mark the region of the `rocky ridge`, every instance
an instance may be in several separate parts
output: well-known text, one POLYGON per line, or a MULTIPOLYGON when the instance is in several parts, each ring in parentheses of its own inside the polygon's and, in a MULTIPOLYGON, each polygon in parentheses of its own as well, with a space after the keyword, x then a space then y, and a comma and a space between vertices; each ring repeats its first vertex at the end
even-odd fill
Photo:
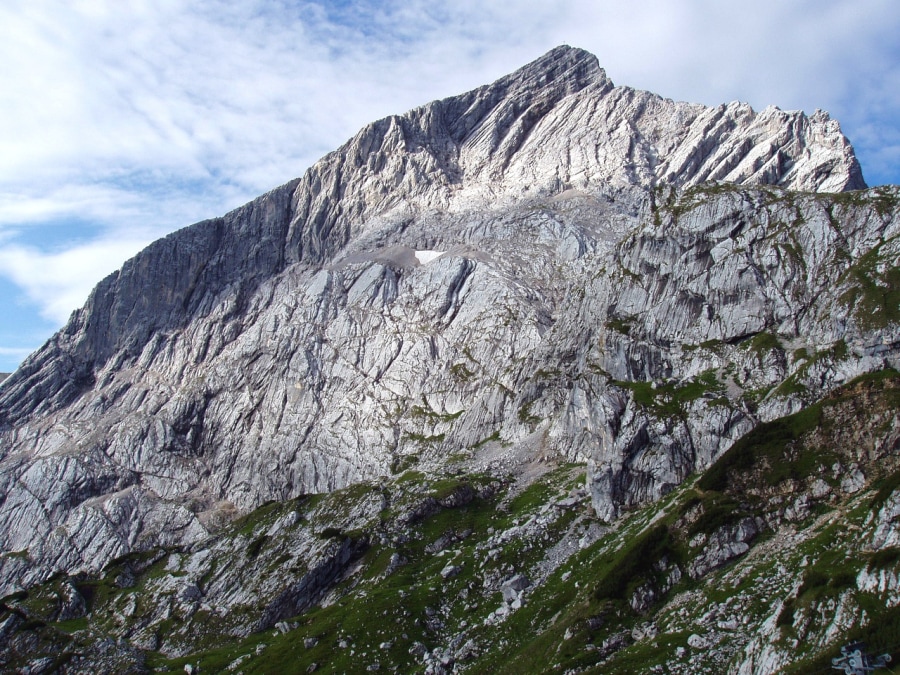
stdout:
POLYGON ((152 245, 99 285, 66 327, 3 383, 0 393, 0 584, 5 593, 28 587, 58 572, 95 571, 128 552, 193 545, 260 503, 340 488, 414 466, 431 471, 462 455, 470 469, 498 473, 539 456, 585 463, 593 508, 606 521, 664 495, 715 460, 758 424, 798 411, 858 375, 897 365, 897 189, 836 193, 866 187, 851 147, 828 115, 753 110, 739 103, 708 109, 613 85, 590 54, 561 47, 494 84, 373 123, 297 179, 218 219, 198 223, 152 245))

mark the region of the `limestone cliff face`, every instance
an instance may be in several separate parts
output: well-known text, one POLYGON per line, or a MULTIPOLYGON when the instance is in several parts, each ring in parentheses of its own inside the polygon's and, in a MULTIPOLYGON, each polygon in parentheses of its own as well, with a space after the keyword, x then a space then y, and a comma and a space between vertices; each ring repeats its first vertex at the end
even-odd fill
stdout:
POLYGON ((743 103, 707 108, 613 85, 590 54, 563 46, 489 86, 373 123, 298 178, 223 217, 195 224, 153 244, 97 286, 84 308, 0 387, 0 549, 28 554, 0 557, 0 591, 32 583, 57 570, 94 569, 130 550, 192 542, 233 515, 269 500, 340 487, 418 463, 439 465, 452 455, 498 471, 533 457, 558 454, 587 463, 595 508, 605 517, 663 494, 695 470, 704 467, 760 421, 797 409, 858 373, 898 363, 896 283, 898 193, 894 188, 837 194, 866 187, 850 145, 827 115, 752 110, 743 103))

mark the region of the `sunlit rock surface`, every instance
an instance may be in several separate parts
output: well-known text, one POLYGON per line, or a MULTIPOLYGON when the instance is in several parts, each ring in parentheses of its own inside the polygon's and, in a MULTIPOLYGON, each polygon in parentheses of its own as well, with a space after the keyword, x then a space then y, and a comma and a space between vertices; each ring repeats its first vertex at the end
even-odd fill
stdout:
POLYGON ((866 187, 851 147, 829 116, 729 104, 709 109, 614 85, 590 54, 564 46, 491 85, 373 123, 297 178, 227 215, 185 228, 151 245, 98 285, 82 310, 0 387, 0 548, 9 554, 0 559, 0 593, 28 586, 58 571, 95 570, 128 551, 191 543, 265 501, 331 490, 414 466, 438 467, 450 457, 468 452, 471 467, 503 472, 536 457, 561 457, 588 464, 587 484, 595 511, 608 522, 630 507, 660 498, 693 472, 706 467, 759 422, 792 413, 860 374, 896 364, 900 338, 895 297, 888 293, 898 258, 898 195, 895 187, 844 193, 866 187))

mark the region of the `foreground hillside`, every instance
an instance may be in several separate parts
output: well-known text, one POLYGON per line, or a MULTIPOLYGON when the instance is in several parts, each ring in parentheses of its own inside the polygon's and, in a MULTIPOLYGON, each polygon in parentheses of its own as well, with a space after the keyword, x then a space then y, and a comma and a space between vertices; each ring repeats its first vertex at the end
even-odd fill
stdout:
POLYGON ((658 503, 629 512, 610 526, 597 519, 585 491, 584 466, 530 461, 507 477, 468 472, 472 455, 454 456, 440 476, 410 468, 394 478, 263 506, 217 536, 185 548, 156 549, 116 560, 99 575, 61 576, 3 600, 0 623, 2 667, 27 672, 183 672, 187 663, 203 672, 282 673, 328 672, 633 673, 826 673, 840 646, 857 637, 900 658, 900 372, 880 371, 851 382, 801 412, 758 426, 701 475, 692 477, 658 503))

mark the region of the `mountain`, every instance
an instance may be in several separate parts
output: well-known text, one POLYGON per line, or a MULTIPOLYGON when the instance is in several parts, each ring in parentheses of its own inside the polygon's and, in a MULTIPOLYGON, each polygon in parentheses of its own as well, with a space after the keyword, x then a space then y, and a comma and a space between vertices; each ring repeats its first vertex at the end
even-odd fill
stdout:
POLYGON ((777 672, 801 657, 815 660, 879 616, 891 627, 898 596, 895 514, 898 431, 896 396, 900 325, 898 188, 867 189, 851 146, 830 117, 731 104, 710 108, 613 85, 591 54, 562 46, 496 83, 373 123, 297 178, 223 217, 191 225, 153 244, 101 283, 63 329, 0 385, 0 587, 5 663, 73 672, 178 667, 193 659, 269 673, 278 660, 340 672, 385 662, 403 670, 496 672, 515 669, 620 672, 716 672, 777 672), (395 628, 378 625, 375 613, 407 605, 395 628), (836 563, 825 550, 842 552, 839 583, 830 578, 836 563), (517 648, 523 634, 536 635, 533 648, 517 648))

